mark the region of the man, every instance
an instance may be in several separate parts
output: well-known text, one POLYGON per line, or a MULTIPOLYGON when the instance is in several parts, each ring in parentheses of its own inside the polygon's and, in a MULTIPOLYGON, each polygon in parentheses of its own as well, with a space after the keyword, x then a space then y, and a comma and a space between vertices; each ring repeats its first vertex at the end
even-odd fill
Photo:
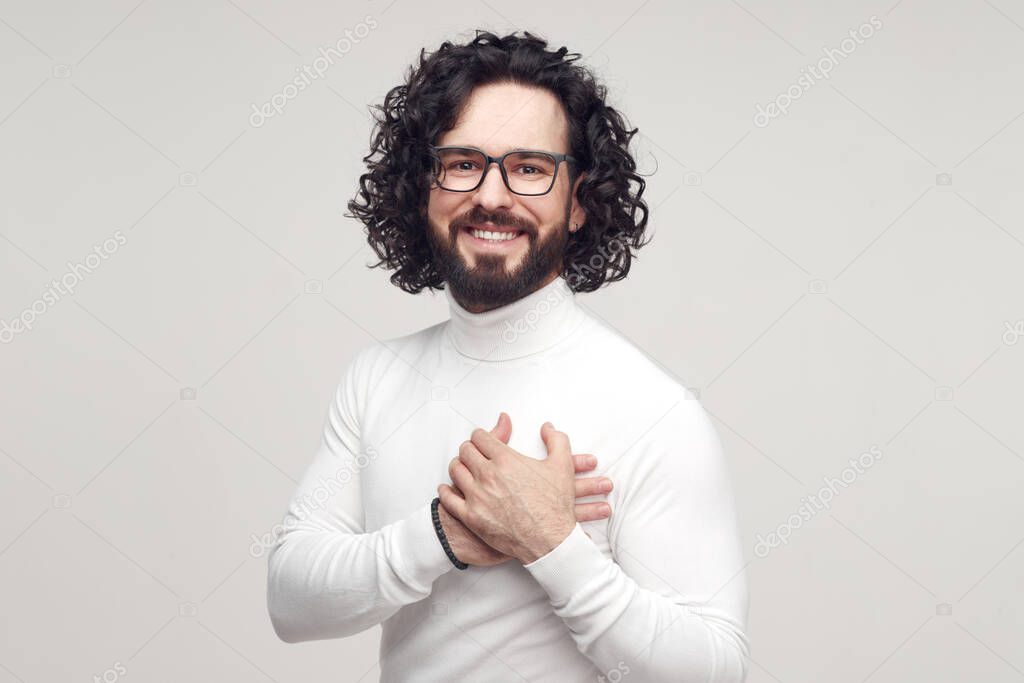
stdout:
POLYGON ((718 437, 696 398, 620 335, 585 310, 574 295, 625 277, 644 234, 648 214, 628 144, 634 133, 604 100, 604 89, 562 49, 551 52, 537 36, 478 34, 466 45, 445 42, 386 97, 358 198, 349 204, 395 284, 410 292, 443 287, 451 316, 441 324, 361 349, 344 373, 329 411, 321 444, 290 505, 283 534, 269 555, 268 604, 275 632, 287 642, 343 637, 382 623, 381 681, 741 681, 747 672, 747 588, 729 477, 718 437), (598 457, 597 475, 578 479, 588 453, 598 457), (597 482, 615 477, 602 513, 597 482))

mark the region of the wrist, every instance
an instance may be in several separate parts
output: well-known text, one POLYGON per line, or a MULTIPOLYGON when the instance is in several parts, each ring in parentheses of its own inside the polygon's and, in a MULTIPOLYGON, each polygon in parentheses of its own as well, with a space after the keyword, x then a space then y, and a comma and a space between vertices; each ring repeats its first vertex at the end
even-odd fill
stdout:
POLYGON ((447 512, 441 504, 439 497, 435 497, 431 504, 431 514, 434 527, 438 540, 452 564, 459 570, 464 570, 469 566, 468 563, 463 562, 458 559, 455 554, 449 543, 446 530, 443 523, 443 515, 447 512))
POLYGON ((545 533, 538 534, 528 539, 516 556, 519 561, 524 565, 532 563, 551 552, 566 539, 575 528, 576 522, 574 519, 571 524, 566 523, 559 528, 545 533))

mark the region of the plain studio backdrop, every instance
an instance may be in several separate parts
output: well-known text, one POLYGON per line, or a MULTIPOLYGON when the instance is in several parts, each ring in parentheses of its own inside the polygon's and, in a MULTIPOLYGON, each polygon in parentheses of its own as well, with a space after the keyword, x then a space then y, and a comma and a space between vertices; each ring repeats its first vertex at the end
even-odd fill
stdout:
POLYGON ((652 239, 626 280, 578 299, 699 394, 723 441, 737 496, 750 590, 751 682, 1024 681, 1024 230, 1024 5, 1014 0, 948 0, 534 3, 370 1, 328 2, 5 2, 0 3, 0 516, 0 681, 377 681, 378 627, 344 640, 287 645, 273 635, 265 604, 267 542, 320 439, 323 419, 341 372, 357 348, 446 319, 443 294, 405 295, 375 269, 360 224, 342 215, 355 190, 372 127, 367 105, 379 102, 423 48, 472 37, 474 29, 529 30, 579 53, 609 88, 610 100, 639 130, 634 151, 648 184, 652 239), (310 71, 317 74, 302 91, 288 85, 310 71))

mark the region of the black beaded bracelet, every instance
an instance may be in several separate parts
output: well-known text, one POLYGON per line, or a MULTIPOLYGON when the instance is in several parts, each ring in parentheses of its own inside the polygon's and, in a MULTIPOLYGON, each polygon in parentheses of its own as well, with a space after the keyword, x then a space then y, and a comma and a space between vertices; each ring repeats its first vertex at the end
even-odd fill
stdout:
POLYGON ((431 513, 435 531, 442 546, 446 554, 457 569, 461 570, 465 570, 469 565, 457 559, 451 549, 443 529, 438 511, 438 506, 440 502, 440 497, 435 497, 432 502, 431 507, 431 513))

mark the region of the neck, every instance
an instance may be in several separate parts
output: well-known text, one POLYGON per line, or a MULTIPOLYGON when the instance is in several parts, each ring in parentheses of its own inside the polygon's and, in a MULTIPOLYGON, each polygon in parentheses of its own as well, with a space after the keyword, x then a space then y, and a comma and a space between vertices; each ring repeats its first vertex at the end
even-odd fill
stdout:
POLYGON ((524 297, 510 303, 479 312, 470 311, 457 302, 449 287, 444 290, 449 304, 450 318, 446 327, 451 341, 457 351, 463 355, 482 361, 496 361, 509 360, 535 354, 558 343, 570 335, 582 321, 584 313, 576 301, 574 293, 561 276, 552 279, 524 297))

